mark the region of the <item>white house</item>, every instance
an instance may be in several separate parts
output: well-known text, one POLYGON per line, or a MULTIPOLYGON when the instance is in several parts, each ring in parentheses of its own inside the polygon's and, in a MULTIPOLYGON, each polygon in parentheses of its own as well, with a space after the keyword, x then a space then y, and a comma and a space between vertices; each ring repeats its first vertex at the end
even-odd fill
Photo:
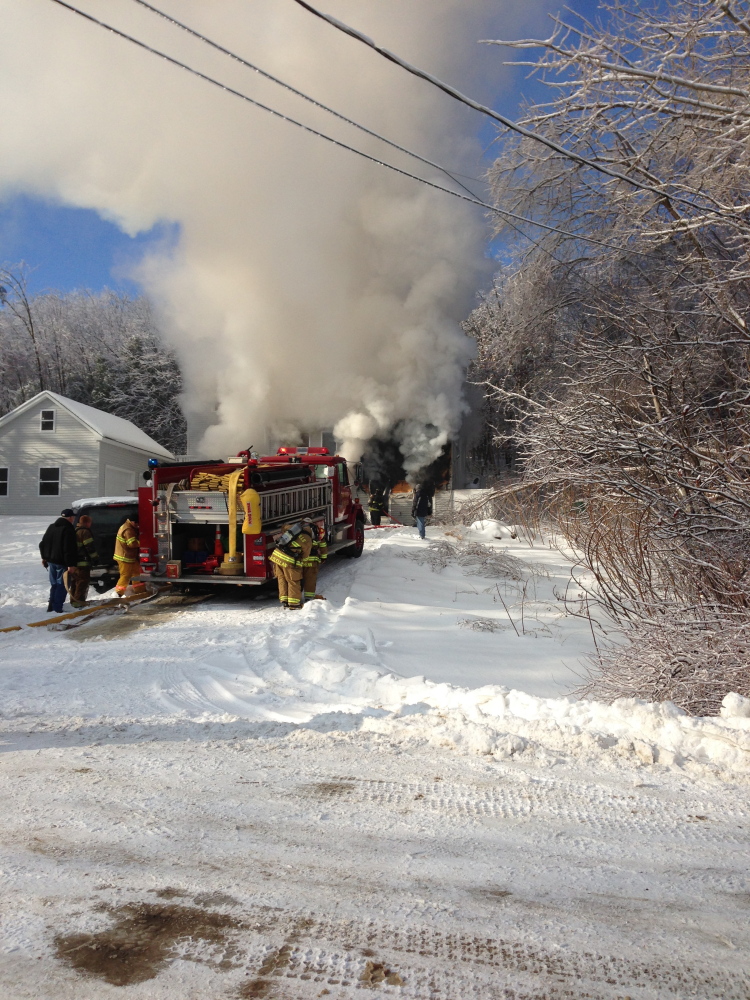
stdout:
POLYGON ((49 391, 43 391, 0 418, 0 514, 54 515, 82 496, 122 495, 137 487, 150 457, 173 459, 169 452, 129 421, 49 391))

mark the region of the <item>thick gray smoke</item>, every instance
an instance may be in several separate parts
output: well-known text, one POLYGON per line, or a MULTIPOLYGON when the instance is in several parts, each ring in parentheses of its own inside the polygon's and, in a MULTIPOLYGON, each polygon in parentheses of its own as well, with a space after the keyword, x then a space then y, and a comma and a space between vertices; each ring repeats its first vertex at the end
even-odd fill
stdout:
MULTIPOLYGON (((222 454, 332 426, 350 457, 357 457, 368 439, 397 427, 408 471, 434 458, 462 418, 461 382, 470 345, 457 326, 485 272, 483 220, 476 210, 324 143, 198 80, 44 0, 0 0, 4 40, 0 57, 3 110, 0 198, 21 191, 96 210, 132 234, 165 220, 179 224, 179 244, 154 251, 137 267, 136 277, 159 309, 164 334, 177 350, 187 380, 184 400, 193 451, 222 454)), ((478 149, 470 134, 478 125, 472 114, 285 0, 156 0, 156 5, 357 120, 458 170, 478 171, 478 149)), ((487 17, 517 4, 480 0, 324 0, 324 10, 356 25, 402 55, 463 86, 476 89, 482 60, 498 85, 498 55, 475 43, 490 32, 487 17)), ((321 113, 126 0, 80 0, 79 6, 260 100, 410 170, 416 164, 321 113)), ((506 12, 499 33, 510 33, 506 12)))

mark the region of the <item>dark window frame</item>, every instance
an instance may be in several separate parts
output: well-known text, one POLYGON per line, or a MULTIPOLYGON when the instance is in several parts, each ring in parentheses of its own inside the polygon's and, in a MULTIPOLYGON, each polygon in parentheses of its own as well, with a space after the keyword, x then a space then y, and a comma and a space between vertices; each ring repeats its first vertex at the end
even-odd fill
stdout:
POLYGON ((61 487, 62 473, 61 467, 38 467, 38 496, 59 496, 61 493, 61 487), (57 474, 56 478, 49 477, 43 478, 42 474, 56 472, 57 474), (43 486, 48 487, 56 486, 57 490, 47 489, 43 489, 43 486))
POLYGON ((0 497, 7 497, 9 494, 9 467, 0 467, 0 497))

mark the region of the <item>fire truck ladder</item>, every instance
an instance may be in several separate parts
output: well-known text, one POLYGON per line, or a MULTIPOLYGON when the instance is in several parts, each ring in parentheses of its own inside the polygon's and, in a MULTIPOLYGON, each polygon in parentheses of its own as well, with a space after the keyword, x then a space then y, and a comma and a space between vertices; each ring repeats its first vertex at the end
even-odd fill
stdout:
POLYGON ((327 480, 315 483, 260 493, 261 505, 261 515, 263 528, 274 526, 294 518, 319 514, 325 514, 327 510, 332 514, 331 493, 331 485, 327 480))

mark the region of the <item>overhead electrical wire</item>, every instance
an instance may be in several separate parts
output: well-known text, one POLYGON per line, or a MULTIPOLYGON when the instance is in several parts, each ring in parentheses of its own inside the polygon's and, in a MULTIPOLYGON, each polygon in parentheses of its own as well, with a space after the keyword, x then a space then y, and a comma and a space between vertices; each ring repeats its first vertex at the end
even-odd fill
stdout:
MULTIPOLYGON (((475 193, 457 178, 460 176, 479 182, 477 178, 471 178, 448 169, 400 145, 340 113, 252 63, 165 12, 144 0, 132 0, 136 3, 190 34, 211 47, 280 86, 350 125, 408 155, 440 171, 470 195, 475 198, 475 193)), ((520 235, 539 248, 544 250, 539 243, 508 220, 508 225, 520 235)), ((558 259, 545 250, 554 260, 558 259)))
MULTIPOLYGON (((623 253, 649 256, 644 252, 616 245, 588 236, 567 231, 491 205, 474 196, 455 191, 384 161, 304 124, 289 116, 254 99, 150 45, 103 21, 63 0, 49 1, 71 12, 150 53, 235 96, 266 112, 330 143, 402 176, 412 179, 426 186, 498 215, 531 225, 573 239, 590 243, 623 253)), ((523 233, 526 238, 533 242, 532 238, 523 233)))
POLYGON ((282 80, 204 35, 171 15, 143 0, 132 0, 137 4, 148 10, 191 35, 242 65, 342 121, 433 168, 438 170, 447 176, 470 194, 475 194, 463 185, 450 170, 399 144, 355 121, 282 80))
MULTIPOLYGON (((132 0, 134 2, 242 65, 333 116, 415 159, 440 171, 470 195, 476 197, 475 193, 459 180, 457 176, 463 176, 442 166, 358 123, 296 88, 211 39, 164 11, 143 0, 132 0)), ((521 236, 557 263, 563 265, 570 262, 564 262, 540 243, 508 219, 507 224, 521 236)), ((584 277, 582 281, 594 288, 593 284, 584 277)), ((478 178, 465 178, 478 181, 478 178)))
POLYGON ((403 59, 399 56, 381 46, 360 31, 319 10, 304 0, 294 0, 298 5, 335 28, 369 47, 386 59, 413 75, 429 83, 463 104, 495 120, 516 133, 540 143, 557 152, 566 158, 644 191, 689 206, 692 210, 725 216, 721 210, 708 205, 697 205, 689 199, 637 180, 607 166, 587 158, 544 136, 525 127, 491 108, 476 101, 440 79, 403 59))

